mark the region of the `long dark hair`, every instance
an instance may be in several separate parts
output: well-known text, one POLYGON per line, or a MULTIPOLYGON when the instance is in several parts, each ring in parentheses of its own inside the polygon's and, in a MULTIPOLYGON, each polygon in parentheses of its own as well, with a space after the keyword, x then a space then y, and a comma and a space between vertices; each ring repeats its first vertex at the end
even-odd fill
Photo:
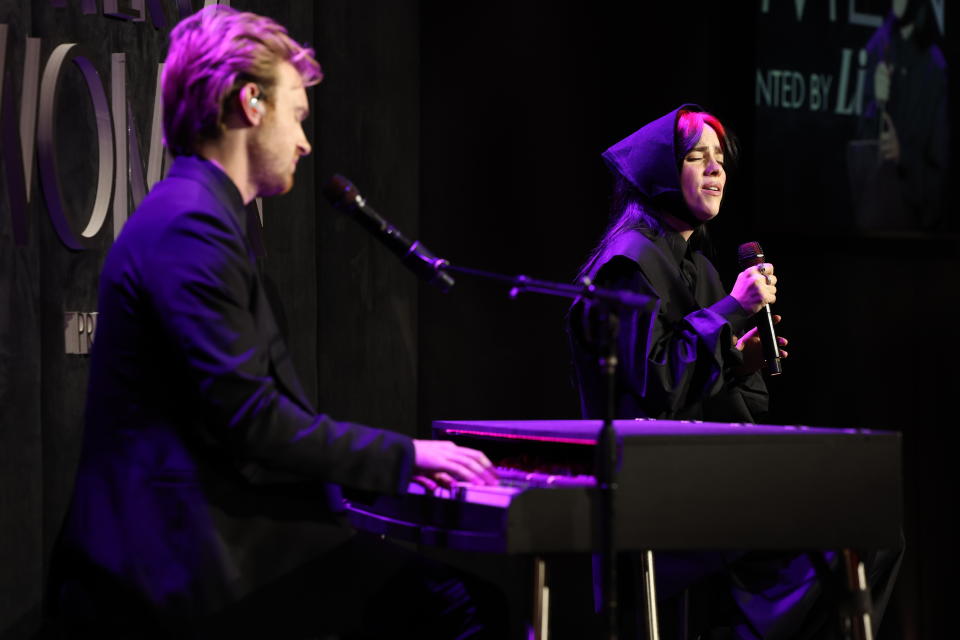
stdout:
MULTIPOLYGON (((636 230, 652 240, 665 234, 669 229, 664 224, 658 211, 636 189, 628 180, 617 174, 614 178, 613 194, 611 198, 610 214, 613 221, 606 229, 599 244, 593 249, 577 275, 577 282, 582 282, 583 278, 589 276, 597 261, 623 233, 636 230)), ((696 226, 688 241, 694 250, 703 250, 709 246, 709 236, 704 225, 696 226)))
MULTIPOLYGON (((630 182, 619 173, 615 173, 613 192, 610 209, 611 222, 598 245, 591 253, 577 275, 578 282, 589 276, 597 261, 623 233, 634 230, 651 239, 664 235, 668 229, 664 224, 661 211, 630 182)), ((692 150, 702 135, 704 126, 709 125, 716 131, 724 152, 725 167, 732 165, 738 153, 738 147, 735 137, 729 133, 716 117, 706 112, 685 110, 679 110, 675 132, 675 148, 677 152, 677 172, 685 156, 692 150)), ((688 241, 694 250, 705 250, 709 248, 709 237, 704 225, 696 225, 688 241)))

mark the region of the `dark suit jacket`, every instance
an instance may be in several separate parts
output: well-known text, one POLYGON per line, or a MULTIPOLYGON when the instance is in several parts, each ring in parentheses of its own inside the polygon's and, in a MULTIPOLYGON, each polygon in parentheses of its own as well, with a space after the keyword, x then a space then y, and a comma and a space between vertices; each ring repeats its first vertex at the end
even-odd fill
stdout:
POLYGON ((398 492, 408 485, 413 463, 412 441, 403 435, 335 421, 314 411, 302 390, 266 298, 246 236, 243 202, 235 185, 214 165, 197 157, 180 157, 128 222, 108 255, 100 280, 98 329, 92 353, 83 449, 73 499, 57 550, 66 575, 76 566, 91 567, 163 613, 191 617, 218 611, 352 535, 338 518, 343 503, 336 483, 371 491, 398 492))

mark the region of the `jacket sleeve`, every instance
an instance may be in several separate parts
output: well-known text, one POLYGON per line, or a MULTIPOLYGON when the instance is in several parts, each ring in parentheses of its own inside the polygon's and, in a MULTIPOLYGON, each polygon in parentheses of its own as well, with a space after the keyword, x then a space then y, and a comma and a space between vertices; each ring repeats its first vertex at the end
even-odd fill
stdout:
POLYGON ((643 405, 651 417, 674 415, 719 393, 724 387, 745 382, 732 372, 742 363, 742 355, 733 345, 734 336, 742 334, 749 316, 731 295, 725 296, 712 305, 695 310, 675 321, 669 320, 667 308, 673 302, 664 298, 647 280, 636 263, 620 255, 611 260, 597 273, 597 286, 629 290, 656 298, 658 302, 651 310, 633 310, 624 316, 618 338, 618 351, 622 364, 622 380, 633 394, 643 399, 643 405))
POLYGON ((180 363, 188 391, 196 394, 194 405, 202 408, 198 420, 208 437, 241 464, 252 460, 266 467, 370 491, 391 492, 405 489, 412 472, 413 444, 409 437, 387 431, 338 421, 312 411, 278 384, 270 354, 282 340, 268 312, 256 313, 257 305, 268 305, 247 249, 230 222, 212 213, 194 212, 177 216, 160 234, 142 260, 142 274, 154 315, 160 319, 162 337, 180 363), (271 319, 264 327, 263 317, 271 319))

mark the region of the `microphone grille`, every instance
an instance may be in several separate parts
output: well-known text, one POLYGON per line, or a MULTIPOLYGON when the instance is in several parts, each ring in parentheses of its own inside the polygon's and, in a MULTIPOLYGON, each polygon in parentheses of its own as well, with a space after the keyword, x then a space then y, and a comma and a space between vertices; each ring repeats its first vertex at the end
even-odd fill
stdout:
POLYGON ((334 207, 351 209, 355 206, 356 202, 360 196, 356 188, 350 180, 339 174, 335 174, 322 186, 321 190, 324 196, 334 207))
POLYGON ((738 249, 738 261, 740 269, 744 269, 764 262, 764 254, 762 249, 758 242, 748 242, 740 245, 738 249))

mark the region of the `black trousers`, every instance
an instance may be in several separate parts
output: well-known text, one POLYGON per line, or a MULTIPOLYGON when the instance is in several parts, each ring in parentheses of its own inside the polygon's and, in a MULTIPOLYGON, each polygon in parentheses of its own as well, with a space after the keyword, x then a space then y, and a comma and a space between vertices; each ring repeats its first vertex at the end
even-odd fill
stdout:
POLYGON ((246 638, 360 640, 387 638, 415 638, 444 640, 505 638, 507 625, 506 599, 491 585, 407 549, 365 534, 358 534, 345 543, 220 612, 202 619, 175 619, 151 609, 142 600, 92 570, 64 578, 57 592, 56 637, 130 640, 246 638))

